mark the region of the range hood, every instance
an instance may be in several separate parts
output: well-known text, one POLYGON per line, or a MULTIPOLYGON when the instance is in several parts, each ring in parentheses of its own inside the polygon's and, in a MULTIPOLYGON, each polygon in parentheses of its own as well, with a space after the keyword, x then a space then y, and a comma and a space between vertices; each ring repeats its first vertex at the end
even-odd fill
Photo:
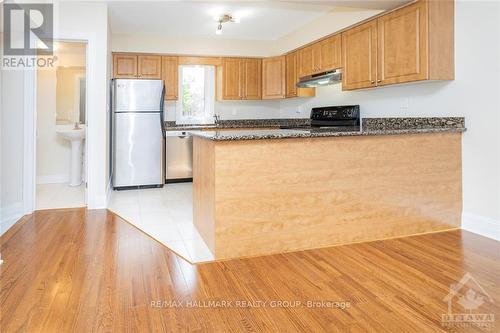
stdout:
POLYGON ((335 70, 316 74, 300 78, 300 80, 297 84, 297 87, 302 88, 309 88, 330 85, 340 83, 342 79, 342 71, 339 69, 335 70))

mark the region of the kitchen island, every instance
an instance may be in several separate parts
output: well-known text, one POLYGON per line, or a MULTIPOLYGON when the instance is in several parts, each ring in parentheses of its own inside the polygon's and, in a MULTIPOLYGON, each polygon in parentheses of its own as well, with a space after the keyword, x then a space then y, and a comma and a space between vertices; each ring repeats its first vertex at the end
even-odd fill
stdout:
POLYGON ((465 130, 463 118, 402 118, 390 119, 374 118, 365 120, 360 131, 300 129, 284 130, 280 129, 243 131, 234 130, 194 132, 193 163, 193 216, 194 224, 217 260, 263 255, 441 231, 460 227, 462 194, 461 187, 461 133, 465 130))

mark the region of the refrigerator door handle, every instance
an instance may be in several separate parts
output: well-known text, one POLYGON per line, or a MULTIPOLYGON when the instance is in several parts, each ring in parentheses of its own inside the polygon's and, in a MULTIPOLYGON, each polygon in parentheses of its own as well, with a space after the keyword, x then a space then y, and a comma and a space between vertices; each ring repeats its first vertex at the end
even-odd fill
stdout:
POLYGON ((160 107, 161 111, 160 114, 160 118, 162 133, 164 138, 166 138, 166 134, 165 117, 165 111, 164 107, 165 101, 164 99, 165 95, 165 86, 163 83, 163 87, 162 89, 160 107))

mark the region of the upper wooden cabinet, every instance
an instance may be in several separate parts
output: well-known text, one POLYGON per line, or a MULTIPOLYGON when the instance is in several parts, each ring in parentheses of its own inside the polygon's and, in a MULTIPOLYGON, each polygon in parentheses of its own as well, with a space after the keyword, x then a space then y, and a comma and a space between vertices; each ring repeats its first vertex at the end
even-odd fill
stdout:
POLYGON ((322 71, 321 64, 321 44, 322 43, 318 42, 310 46, 312 53, 312 72, 311 74, 319 73, 322 71))
POLYGON ((298 51, 298 73, 299 77, 302 77, 310 75, 314 72, 313 48, 312 46, 308 46, 304 48, 303 48, 298 51))
POLYGON ((342 55, 341 50, 341 35, 339 34, 325 39, 303 48, 298 51, 298 67, 299 77, 302 77, 336 69, 342 67, 342 63, 341 59, 342 55))
POLYGON ((219 85, 221 89, 222 99, 227 100, 237 100, 242 99, 241 82, 241 58, 223 58, 222 61, 221 72, 222 70, 222 79, 219 85))
POLYGON ((286 55, 285 59, 286 65, 286 91, 285 96, 286 98, 297 97, 311 97, 315 96, 315 88, 297 88, 296 84, 299 82, 298 65, 298 51, 295 51, 286 55))
POLYGON ((348 30, 342 34, 343 66, 343 74, 342 89, 345 90, 371 87, 376 85, 377 63, 377 21, 371 21, 348 30))
POLYGON ((422 0, 386 14, 366 23, 348 30, 342 33, 343 65, 343 90, 348 90, 423 80, 449 80, 454 79, 454 47, 453 43, 454 9, 454 2, 451 0, 433 1, 422 0))
POLYGON ((161 76, 164 82, 165 88, 165 93, 164 100, 178 100, 178 84, 179 86, 178 79, 178 57, 174 56, 162 56, 161 59, 161 68, 162 74, 161 76))
POLYGON ((255 59, 250 58, 246 59, 242 59, 242 71, 241 76, 243 81, 242 88, 242 98, 248 100, 258 100, 262 99, 262 59, 255 59))
POLYGON ((338 34, 323 40, 319 42, 320 62, 319 67, 319 71, 322 72, 333 70, 342 67, 341 39, 341 35, 338 34))
POLYGON ((285 97, 297 97, 297 87, 296 85, 298 81, 297 60, 297 52, 293 52, 288 54, 287 54, 285 59, 286 65, 286 90, 285 97))
POLYGON ((427 17, 426 2, 421 1, 412 5, 383 16, 377 20, 378 38, 378 70, 377 75, 378 85, 383 85, 427 79, 428 75, 428 71, 427 60, 428 56, 427 47, 427 17))
POLYGON ((222 58, 222 64, 218 69, 218 80, 217 84, 218 90, 218 100, 256 100, 261 99, 262 89, 262 59, 254 58, 222 58))
POLYGON ((136 78, 138 71, 137 60, 137 56, 133 55, 128 55, 115 54, 113 57, 113 67, 114 71, 113 78, 136 78))
POLYGON ((285 60, 285 56, 279 56, 277 57, 272 57, 263 59, 262 71, 263 73, 262 78, 263 84, 262 95, 262 99, 274 99, 285 98, 286 91, 285 82, 285 75, 286 71, 285 60))
POLYGON ((161 79, 161 56, 151 55, 138 55, 138 78, 145 79, 161 79))
POLYGON ((141 55, 119 54, 114 54, 113 57, 114 78, 129 78, 152 79, 161 79, 161 56, 151 55, 141 55))

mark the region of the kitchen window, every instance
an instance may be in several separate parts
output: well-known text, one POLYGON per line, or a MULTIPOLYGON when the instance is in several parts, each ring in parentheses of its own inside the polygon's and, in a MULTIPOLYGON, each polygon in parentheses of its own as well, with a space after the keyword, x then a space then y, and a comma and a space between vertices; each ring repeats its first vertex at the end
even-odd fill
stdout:
POLYGON ((181 124, 214 124, 215 95, 215 66, 187 65, 183 65, 179 67, 179 98, 176 109, 176 123, 181 124))

